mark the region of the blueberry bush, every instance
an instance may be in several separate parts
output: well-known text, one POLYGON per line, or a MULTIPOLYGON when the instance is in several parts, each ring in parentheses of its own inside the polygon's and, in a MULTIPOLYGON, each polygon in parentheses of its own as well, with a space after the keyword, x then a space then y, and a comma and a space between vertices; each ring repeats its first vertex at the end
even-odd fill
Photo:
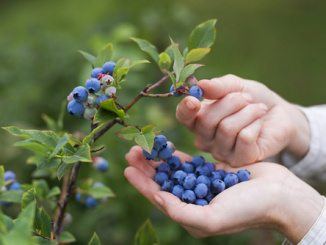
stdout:
MULTIPOLYGON (((76 242, 76 238, 68 230, 73 217, 67 210, 68 203, 74 201, 87 208, 94 208, 99 205, 106 205, 108 199, 116 197, 110 188, 93 178, 79 178, 79 170, 85 165, 92 165, 94 170, 102 173, 109 171, 111 162, 100 155, 108 146, 98 145, 96 141, 117 125, 121 128, 115 133, 121 139, 133 141, 143 148, 145 157, 150 160, 159 158, 166 161, 158 167, 155 181, 161 185, 163 190, 169 191, 186 202, 204 205, 209 201, 208 194, 216 195, 224 189, 249 178, 249 172, 225 173, 225 178, 221 176, 221 171, 215 170, 213 164, 205 162, 202 157, 194 157, 192 162, 180 165, 179 161, 173 154, 174 148, 172 143, 166 141, 165 136, 159 134, 160 130, 152 124, 137 126, 127 112, 142 99, 167 99, 172 96, 191 95, 201 100, 203 93, 196 83, 195 71, 204 65, 199 63, 210 51, 216 37, 215 18, 198 25, 191 33, 184 49, 170 37, 170 45, 161 51, 148 41, 138 38, 131 38, 143 52, 147 54, 150 60, 134 60, 124 57, 116 57, 113 45, 109 43, 95 56, 84 51, 78 51, 89 63, 92 68, 87 80, 75 85, 67 97, 68 102, 63 103, 63 110, 56 121, 44 114, 43 118, 48 126, 48 130, 28 130, 13 126, 2 127, 9 133, 21 139, 13 145, 26 149, 32 153, 25 162, 34 166, 33 182, 21 184, 16 178, 15 173, 3 167, 0 168, 0 203, 2 211, 0 213, 0 244, 58 244, 76 242), (128 85, 128 75, 136 66, 154 62, 163 75, 157 81, 147 84, 129 103, 123 104, 119 100, 128 85), (77 118, 83 118, 89 121, 89 132, 66 132, 63 123, 65 111, 77 118), (13 205, 20 209, 19 215, 14 220, 6 213, 7 207, 13 205), (166 92, 156 92, 162 89, 166 92)), ((139 228, 134 240, 135 244, 155 244, 160 243, 149 220, 139 228)), ((100 244, 100 239, 95 232, 88 244, 100 244)))

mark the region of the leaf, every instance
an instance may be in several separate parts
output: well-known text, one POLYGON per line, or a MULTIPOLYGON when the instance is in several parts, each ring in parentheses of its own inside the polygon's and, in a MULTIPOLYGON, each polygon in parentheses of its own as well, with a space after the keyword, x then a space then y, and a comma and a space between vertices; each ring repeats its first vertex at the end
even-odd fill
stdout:
POLYGON ((118 117, 122 119, 124 119, 126 115, 124 110, 122 109, 118 109, 114 99, 109 99, 107 100, 102 102, 100 106, 103 109, 109 112, 113 113, 118 117))
POLYGON ((125 67, 116 67, 116 70, 115 68, 113 76, 114 78, 114 83, 116 83, 118 85, 124 78, 128 73, 129 71, 129 67, 127 66, 123 66, 125 67))
POLYGON ((56 173, 58 180, 62 180, 60 179, 67 173, 70 168, 71 167, 67 164, 62 162, 58 167, 56 173))
POLYGON ((0 191, 1 189, 5 184, 4 175, 5 169, 4 171, 4 166, 0 165, 0 191))
POLYGON ((101 242, 97 234, 94 232, 93 235, 90 240, 88 244, 89 245, 101 245, 101 242))
POLYGON ((106 125, 103 123, 99 123, 101 124, 94 129, 86 136, 84 138, 82 142, 84 144, 89 144, 92 140, 95 135, 96 134, 106 125))
POLYGON ((203 65, 197 64, 190 64, 183 68, 183 70, 181 72, 180 78, 178 84, 177 82, 177 87, 181 86, 186 79, 193 74, 194 74, 194 73, 198 68, 202 66, 203 65))
POLYGON ((58 195, 62 192, 61 191, 59 187, 56 186, 54 187, 49 191, 47 195, 47 199, 49 199, 58 195))
POLYGON ((175 43, 171 43, 174 45, 172 46, 174 61, 173 66, 173 70, 175 74, 176 78, 177 83, 178 82, 180 77, 181 72, 184 66, 184 59, 179 49, 177 44, 175 43))
POLYGON ((58 141, 56 146, 55 148, 49 157, 51 158, 58 154, 68 142, 69 140, 69 136, 65 133, 58 141))
POLYGON ((128 140, 134 140, 136 136, 140 133, 140 130, 133 126, 128 126, 123 128, 118 132, 118 136, 123 139, 128 140))
POLYGON ((212 19, 198 25, 191 33, 188 40, 188 46, 189 50, 196 48, 207 48, 211 47, 214 43, 216 35, 216 31, 215 26, 217 21, 216 19, 212 19))
POLYGON ((78 51, 91 65, 95 65, 94 64, 96 60, 96 57, 89 53, 81 50, 78 50, 78 51))
POLYGON ((45 237, 50 237, 51 235, 51 218, 46 212, 43 208, 39 208, 36 210, 35 221, 34 226, 37 233, 45 237))
POLYGON ((57 126, 57 122, 52 118, 46 114, 42 114, 42 116, 41 116, 43 120, 46 124, 46 125, 49 130, 53 130, 54 131, 58 129, 57 126))
POLYGON ((30 188, 30 189, 24 192, 22 197, 21 202, 22 209, 23 209, 27 206, 32 202, 35 200, 35 190, 34 188, 30 188))
POLYGON ((209 48, 195 48, 197 49, 192 49, 186 56, 186 63, 190 63, 195 62, 200 60, 204 57, 209 53, 211 49, 209 48))
POLYGON ((60 239, 60 243, 71 243, 76 241, 75 237, 70 233, 66 231, 65 231, 61 234, 60 239))
POLYGON ((159 54, 156 47, 148 41, 143 39, 135 38, 130 38, 135 42, 136 42, 140 49, 150 55, 153 60, 157 63, 159 59, 159 54))
POLYGON ((31 151, 37 154, 39 154, 45 156, 46 156, 49 150, 48 147, 43 144, 40 143, 32 139, 25 139, 27 140, 19 141, 14 143, 14 146, 23 148, 31 151))
POLYGON ((34 180, 32 184, 35 190, 35 195, 40 198, 43 199, 41 198, 46 198, 46 196, 49 191, 49 187, 47 183, 44 179, 39 179, 41 180, 34 180))
POLYGON ((94 186, 96 187, 91 187, 88 191, 87 189, 87 193, 96 199, 108 198, 109 197, 114 197, 115 195, 112 190, 108 187, 104 186, 94 186))
POLYGON ((113 47, 112 43, 108 43, 100 52, 97 57, 94 63, 94 66, 97 67, 102 67, 104 63, 111 60, 113 55, 113 47))
POLYGON ((132 61, 130 65, 129 66, 130 69, 134 67, 142 64, 147 64, 151 62, 145 59, 141 59, 143 60, 138 60, 132 61))
POLYGON ((150 221, 151 220, 146 220, 144 224, 139 228, 135 236, 134 243, 134 245, 148 245, 159 244, 159 241, 156 233, 150 221))
POLYGON ((62 157, 62 161, 65 163, 70 164, 78 162, 92 162, 90 148, 91 147, 87 144, 83 144, 77 148, 77 151, 72 155, 66 155, 62 157))
POLYGON ((3 233, 7 232, 8 230, 12 229, 13 225, 13 220, 8 216, 2 213, 0 209, 0 234, 3 233))
POLYGON ((23 192, 20 190, 11 190, 3 192, 0 195, 0 201, 4 202, 19 203, 21 202, 21 200, 23 192))
POLYGON ((159 61, 158 63, 159 67, 162 71, 167 70, 170 68, 172 62, 171 58, 167 52, 162 52, 159 56, 159 61))
POLYGON ((116 118, 116 115, 113 113, 107 111, 101 108, 99 108, 94 117, 93 122, 96 123, 102 124, 102 125, 107 122, 111 120, 116 118))
POLYGON ((155 134, 154 129, 156 128, 152 125, 147 125, 141 129, 141 133, 136 136, 135 138, 135 142, 144 149, 149 152, 152 150, 154 143, 155 134))

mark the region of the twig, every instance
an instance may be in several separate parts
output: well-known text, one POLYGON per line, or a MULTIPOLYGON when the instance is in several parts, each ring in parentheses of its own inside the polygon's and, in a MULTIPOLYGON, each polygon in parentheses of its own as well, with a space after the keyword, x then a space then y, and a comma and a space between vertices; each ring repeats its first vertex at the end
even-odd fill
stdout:
POLYGON ((157 97, 155 98, 161 97, 161 98, 165 97, 169 97, 173 96, 173 93, 169 93, 155 94, 146 93, 142 93, 142 96, 145 97, 155 97, 153 98, 157 97))

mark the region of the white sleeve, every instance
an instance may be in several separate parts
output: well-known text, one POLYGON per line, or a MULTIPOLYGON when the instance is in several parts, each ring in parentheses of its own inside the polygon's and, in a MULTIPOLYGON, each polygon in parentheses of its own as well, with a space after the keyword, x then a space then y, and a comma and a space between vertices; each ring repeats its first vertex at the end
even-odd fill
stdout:
POLYGON ((316 106, 307 108, 299 107, 305 115, 308 120, 310 127, 310 143, 309 150, 306 156, 302 159, 298 161, 290 155, 286 153, 281 154, 281 158, 283 163, 290 168, 290 170, 298 176, 302 178, 314 180, 326 180, 326 105, 316 106))

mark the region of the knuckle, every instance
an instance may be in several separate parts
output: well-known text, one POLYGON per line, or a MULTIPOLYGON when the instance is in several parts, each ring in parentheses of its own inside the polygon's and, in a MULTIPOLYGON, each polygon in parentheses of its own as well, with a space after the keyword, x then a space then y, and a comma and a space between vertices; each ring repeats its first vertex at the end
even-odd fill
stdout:
POLYGON ((220 133, 225 136, 231 136, 235 134, 235 127, 227 120, 225 119, 221 121, 218 126, 218 133, 220 133))
POLYGON ((238 80, 239 78, 239 77, 233 74, 227 74, 222 77, 228 80, 238 80))
POLYGON ((253 134, 248 130, 244 129, 242 130, 241 130, 238 136, 238 138, 241 142, 241 143, 245 144, 249 144, 253 143, 254 139, 254 138, 253 134))

